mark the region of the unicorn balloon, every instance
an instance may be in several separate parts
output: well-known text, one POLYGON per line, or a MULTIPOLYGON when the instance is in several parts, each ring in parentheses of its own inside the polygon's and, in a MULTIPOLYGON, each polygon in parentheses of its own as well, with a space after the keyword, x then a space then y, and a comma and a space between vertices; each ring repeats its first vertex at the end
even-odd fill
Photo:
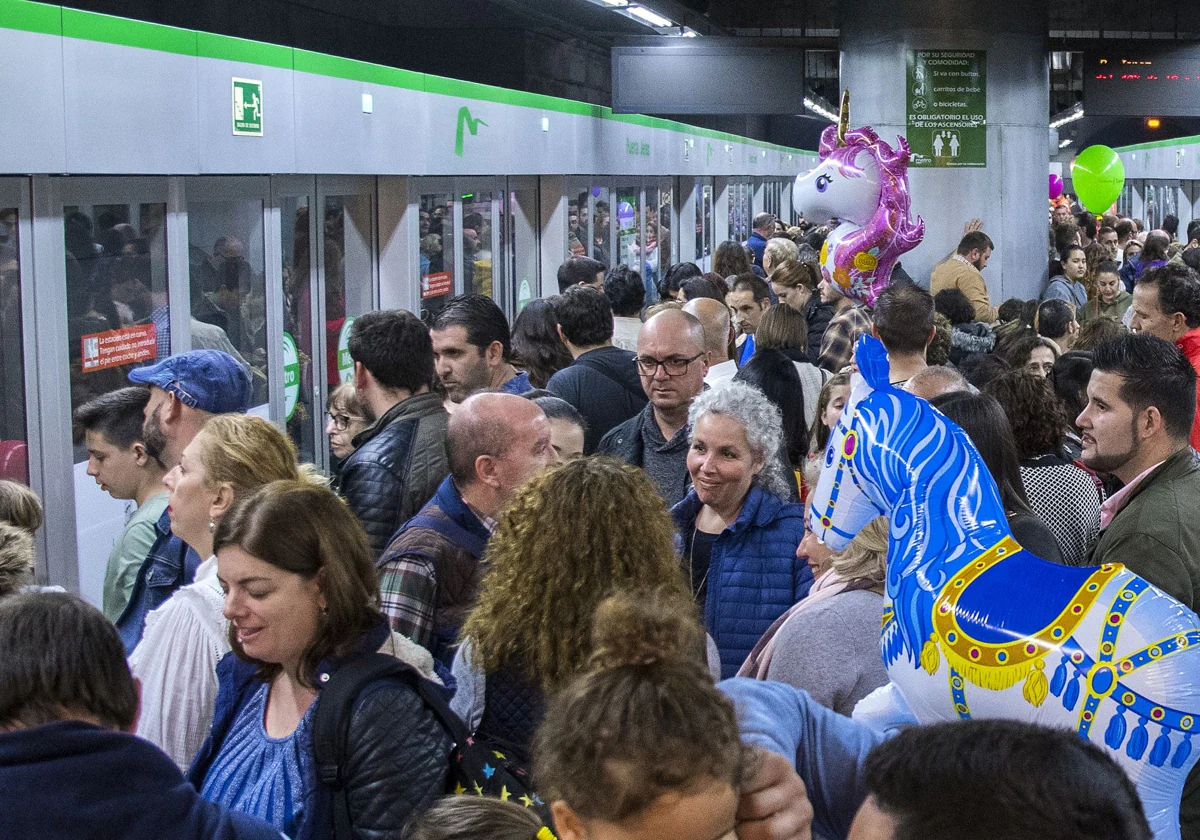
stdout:
POLYGON ((899 136, 896 150, 880 139, 870 126, 849 130, 848 92, 843 94, 839 125, 827 127, 821 136, 818 167, 798 177, 793 190, 793 207, 810 218, 837 217, 841 224, 830 234, 822 248, 820 260, 825 281, 832 283, 845 295, 872 307, 879 291, 888 285, 896 259, 922 242, 925 224, 919 216, 915 223, 911 222, 907 175, 910 152, 906 140, 899 136))
POLYGON ((863 336, 855 349, 860 373, 823 457, 822 473, 813 497, 809 525, 833 550, 841 550, 860 529, 879 514, 890 517, 890 537, 881 648, 890 679, 917 720, 926 723, 958 718, 1003 717, 1068 728, 1107 749, 1134 781, 1157 840, 1179 837, 1178 808, 1186 775, 1200 756, 1191 741, 1200 724, 1200 619, 1186 607, 1117 563, 1081 569, 1048 563, 1026 552, 1012 537, 996 485, 966 433, 924 401, 889 384, 887 355, 879 340, 863 336))

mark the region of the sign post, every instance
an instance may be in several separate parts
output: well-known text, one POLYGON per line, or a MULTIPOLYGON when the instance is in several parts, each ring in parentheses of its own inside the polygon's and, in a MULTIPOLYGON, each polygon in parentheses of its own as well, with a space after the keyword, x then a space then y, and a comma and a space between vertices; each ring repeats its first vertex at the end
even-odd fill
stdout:
POLYGON ((986 167, 986 50, 910 50, 907 57, 906 78, 906 138, 912 151, 910 167, 986 167))

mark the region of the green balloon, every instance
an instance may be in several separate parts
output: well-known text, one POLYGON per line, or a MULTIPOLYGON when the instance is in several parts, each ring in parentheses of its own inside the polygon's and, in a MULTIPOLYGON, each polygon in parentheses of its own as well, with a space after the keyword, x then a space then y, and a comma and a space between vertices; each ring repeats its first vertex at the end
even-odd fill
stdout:
POLYGON ((1072 164, 1072 177, 1074 189, 1081 203, 1088 211, 1098 215, 1107 211, 1118 198, 1124 186, 1125 172, 1123 162, 1117 153, 1109 147, 1101 145, 1093 145, 1081 151, 1072 164))

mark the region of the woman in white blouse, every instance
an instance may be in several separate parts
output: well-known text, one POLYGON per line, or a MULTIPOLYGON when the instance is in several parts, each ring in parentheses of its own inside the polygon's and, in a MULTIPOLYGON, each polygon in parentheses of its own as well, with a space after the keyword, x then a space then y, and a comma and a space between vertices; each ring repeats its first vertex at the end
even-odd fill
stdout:
POLYGON ((274 480, 309 478, 315 482, 324 481, 308 466, 298 467, 296 449, 289 438, 265 420, 253 416, 229 414, 212 418, 182 453, 180 463, 165 476, 172 532, 206 559, 197 570, 193 583, 176 591, 168 601, 147 616, 144 637, 130 658, 130 667, 142 685, 141 712, 136 733, 162 748, 185 772, 211 728, 217 689, 216 665, 229 650, 228 623, 222 615, 224 596, 218 581, 212 541, 217 524, 235 500, 274 480))

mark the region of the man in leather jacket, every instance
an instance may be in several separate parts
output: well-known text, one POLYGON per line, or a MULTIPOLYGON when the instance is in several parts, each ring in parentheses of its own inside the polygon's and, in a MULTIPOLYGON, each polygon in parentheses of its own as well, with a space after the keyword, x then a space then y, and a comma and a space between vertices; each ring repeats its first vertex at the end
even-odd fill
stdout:
POLYGON ((353 439, 356 449, 343 464, 340 491, 364 527, 377 558, 382 553, 390 537, 432 497, 449 470, 445 446, 448 418, 440 396, 430 390, 435 377, 432 342, 427 328, 416 316, 402 309, 367 313, 353 323, 348 349, 354 362, 354 384, 357 392, 379 419, 353 439))

